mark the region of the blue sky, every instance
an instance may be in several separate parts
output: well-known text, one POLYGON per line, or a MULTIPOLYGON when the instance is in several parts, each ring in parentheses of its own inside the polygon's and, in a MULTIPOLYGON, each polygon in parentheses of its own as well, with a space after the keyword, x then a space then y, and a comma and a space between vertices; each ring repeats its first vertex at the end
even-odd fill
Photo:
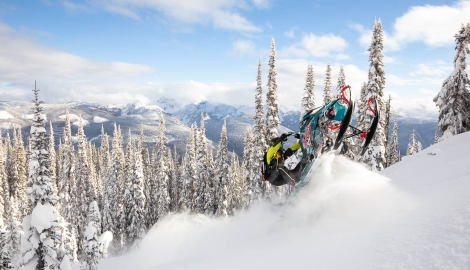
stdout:
POLYGON ((453 68, 454 38, 461 24, 470 22, 470 1, 333 1, 241 0, 158 0, 18 1, 0 1, 0 100, 30 100, 32 88, 36 79, 45 102, 87 101, 108 104, 119 104, 136 101, 153 105, 160 97, 174 98, 183 104, 205 100, 240 105, 253 105, 257 65, 260 60, 263 68, 263 84, 266 84, 267 64, 271 39, 276 42, 279 103, 281 107, 292 109, 299 107, 308 63, 314 64, 316 99, 320 103, 327 61, 331 61, 334 88, 341 63, 345 67, 347 83, 357 91, 366 79, 369 65, 367 52, 374 20, 381 19, 385 33, 385 50, 386 94, 392 95, 395 111, 412 116, 437 115, 437 110, 432 100, 453 68))

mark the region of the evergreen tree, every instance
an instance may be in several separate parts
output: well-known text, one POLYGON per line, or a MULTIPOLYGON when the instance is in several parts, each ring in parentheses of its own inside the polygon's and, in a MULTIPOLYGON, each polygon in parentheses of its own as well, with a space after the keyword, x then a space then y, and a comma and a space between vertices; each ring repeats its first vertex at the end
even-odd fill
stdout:
POLYGON ((398 143, 398 123, 397 118, 395 115, 393 129, 391 137, 389 141, 388 148, 387 152, 388 156, 387 158, 388 166, 390 166, 400 161, 401 160, 399 148, 398 143))
POLYGON ((413 155, 417 153, 418 153, 419 149, 418 148, 418 143, 416 139, 415 131, 413 128, 412 134, 411 134, 408 146, 406 155, 413 155))
POLYGON ((243 158, 244 161, 243 166, 243 172, 242 178, 243 176, 242 189, 242 195, 241 208, 246 209, 250 204, 252 196, 252 189, 251 170, 253 166, 252 164, 253 160, 253 135, 249 127, 246 132, 245 140, 245 144, 243 158))
MULTIPOLYGON (((159 173, 158 177, 159 181, 158 186, 158 219, 165 217, 170 211, 170 195, 169 191, 170 183, 169 173, 168 154, 169 151, 167 150, 167 157, 162 156, 162 157, 159 161, 159 173)), ((164 149, 167 149, 166 146, 164 149)))
POLYGON ((222 128, 215 164, 215 178, 216 184, 215 191, 216 189, 215 196, 216 209, 215 216, 228 216, 228 208, 227 193, 229 192, 228 181, 228 166, 229 168, 228 159, 228 151, 227 147, 228 143, 227 136, 226 122, 225 120, 222 128))
POLYGON ((193 198, 193 211, 196 213, 205 213, 205 197, 206 187, 209 183, 208 160, 207 151, 204 122, 204 116, 201 112, 200 125, 200 130, 197 134, 196 164, 197 168, 197 180, 194 185, 195 191, 193 198))
POLYGON ((25 195, 27 179, 26 174, 26 155, 25 150, 23 146, 23 141, 21 131, 21 129, 17 129, 14 135, 13 153, 12 174, 12 178, 10 183, 11 189, 11 194, 15 197, 15 201, 17 202, 19 207, 20 219, 27 215, 27 210, 30 209, 28 203, 27 198, 25 195))
POLYGON ((206 182, 204 198, 205 204, 204 208, 205 210, 205 214, 210 215, 216 214, 215 213, 216 204, 215 197, 215 172, 212 148, 212 145, 208 143, 206 146, 207 150, 206 149, 207 155, 207 163, 208 173, 207 178, 208 176, 208 181, 206 182))
POLYGON ((195 134, 196 130, 193 124, 190 134, 190 139, 186 152, 185 159, 183 167, 182 181, 182 192, 180 197, 181 203, 181 207, 183 211, 189 211, 193 210, 192 205, 194 190, 194 184, 196 177, 196 169, 197 171, 196 162, 195 151, 196 147, 195 134))
MULTIPOLYGON (((12 261, 11 252, 11 251, 9 247, 8 242, 6 238, 6 232, 3 227, 3 224, 0 224, 0 269, 14 269, 12 261)), ((1 217, 0 219, 0 223, 2 223, 1 217)))
POLYGON ((113 239, 110 250, 111 254, 115 255, 119 254, 122 248, 122 230, 123 226, 122 224, 123 220, 122 213, 122 197, 121 190, 125 188, 123 184, 124 152, 122 146, 122 139, 119 130, 114 123, 114 128, 112 144, 111 159, 110 177, 108 182, 110 191, 107 193, 110 194, 109 200, 109 204, 111 216, 111 222, 109 231, 111 231, 113 235, 113 239))
POLYGON ((251 184, 253 193, 252 192, 251 202, 258 201, 262 199, 261 175, 260 170, 265 149, 267 149, 267 145, 264 134, 265 134, 264 111, 264 107, 262 97, 261 67, 261 63, 259 61, 258 68, 257 85, 255 97, 255 108, 256 112, 254 117, 253 134, 253 152, 250 171, 251 184))
POLYGON ((5 150, 2 144, 1 131, 0 133, 0 222, 7 219, 8 218, 7 207, 10 196, 9 187, 8 181, 5 169, 6 169, 6 155, 5 150))
MULTIPOLYGON (((368 108, 367 99, 366 101, 367 95, 367 83, 363 82, 360 93, 360 96, 357 107, 357 113, 358 117, 357 122, 357 127, 359 130, 366 131, 366 125, 365 121, 366 115, 368 108)), ((355 137, 356 153, 356 160, 361 160, 363 156, 360 156, 364 139, 359 137, 355 137)))
POLYGON ((86 242, 84 249, 84 259, 81 266, 81 270, 97 270, 100 258, 100 254, 98 248, 98 244, 99 234, 101 226, 101 219, 97 202, 96 201, 92 201, 89 206, 87 213, 87 223, 86 230, 84 234, 84 238, 86 242))
POLYGON ((277 91, 277 83, 276 76, 277 78, 276 63, 276 57, 275 44, 274 39, 272 39, 271 46, 271 51, 269 61, 269 66, 268 81, 267 83, 268 89, 266 101, 267 106, 266 125, 266 137, 268 141, 273 138, 278 137, 278 128, 280 124, 279 117, 279 109, 277 91))
MULTIPOLYGON (((383 90, 385 87, 385 73, 383 67, 384 65, 383 60, 384 56, 383 51, 383 35, 382 24, 380 20, 374 22, 374 27, 371 45, 368 51, 370 52, 369 59, 370 63, 369 74, 369 78, 366 91, 366 101, 373 97, 377 103, 381 116, 374 136, 368 148, 363 157, 363 162, 367 164, 371 170, 376 171, 382 170, 386 161, 385 158, 385 140, 386 138, 384 132, 385 123, 384 110, 385 108, 383 100, 383 90)), ((374 116, 370 110, 367 109, 364 123, 367 128, 371 122, 374 116)))
POLYGON ((61 170, 59 170, 58 184, 59 202, 61 214, 67 222, 73 222, 74 214, 73 216, 74 208, 72 204, 71 192, 71 188, 76 184, 75 159, 74 150, 72 138, 71 131, 70 119, 68 110, 67 109, 65 119, 65 124, 63 136, 63 142, 60 157, 62 161, 61 170))
POLYGON ((228 187, 229 187, 227 195, 228 207, 228 214, 233 215, 235 211, 241 209, 242 198, 242 194, 243 188, 242 190, 243 177, 240 173, 240 167, 238 157, 233 151, 232 154, 231 165, 229 169, 229 183, 228 187))
POLYGON ((324 106, 332 101, 331 90, 332 86, 331 85, 331 67, 330 62, 328 62, 327 67, 325 78, 325 86, 323 96, 323 100, 324 106))
POLYGON ((439 142, 440 138, 438 134, 438 130, 436 130, 434 138, 434 144, 435 144, 439 142))
POLYGON ((346 86, 346 78, 344 70, 344 66, 342 65, 341 64, 340 69, 338 76, 336 91, 337 93, 336 97, 338 98, 342 98, 342 94, 341 91, 344 86, 346 86))
POLYGON ((56 155, 55 147, 54 134, 51 120, 50 122, 49 135, 49 152, 50 172, 50 176, 52 183, 52 188, 53 194, 57 196, 58 194, 57 180, 56 155))
POLYGON ((21 256, 18 263, 20 269, 52 269, 56 268, 63 269, 70 265, 68 256, 63 256, 61 262, 57 256, 64 253, 57 247, 61 245, 59 233, 62 229, 58 223, 60 215, 56 210, 54 205, 57 201, 56 196, 52 194, 51 180, 49 177, 49 166, 48 157, 46 131, 44 123, 45 116, 42 112, 41 102, 38 98, 39 89, 34 88, 34 106, 33 110, 34 114, 30 138, 31 146, 29 168, 28 188, 27 192, 32 208, 32 213, 23 219, 24 240, 21 245, 21 256))
POLYGON ((103 180, 102 217, 102 231, 104 232, 112 230, 113 222, 110 203, 112 194, 112 186, 110 174, 110 163, 111 159, 110 155, 109 146, 108 135, 104 131, 103 125, 101 130, 100 165, 100 176, 103 180))
POLYGON ((315 84, 314 77, 314 73, 313 68, 311 64, 308 64, 308 66, 306 78, 306 82, 304 90, 304 96, 303 96, 301 105, 303 109, 303 113, 301 114, 301 118, 309 112, 315 108, 314 93, 314 88, 315 84))
POLYGON ((171 199, 170 203, 170 207, 171 211, 175 212, 179 212, 180 210, 180 203, 179 205, 180 197, 180 192, 181 188, 180 183, 181 176, 177 150, 176 148, 176 144, 174 144, 173 147, 173 161, 171 164, 174 166, 170 166, 170 170, 172 174, 171 188, 170 199, 171 199))
POLYGON ((95 146, 90 142, 88 144, 88 160, 90 168, 90 179, 91 191, 98 205, 98 209, 102 209, 102 203, 103 187, 99 173, 100 173, 99 162, 99 155, 95 146))
POLYGON ((162 111, 160 111, 160 121, 157 148, 157 163, 158 172, 157 176, 158 182, 158 200, 157 204, 158 206, 157 217, 158 219, 162 218, 169 213, 170 209, 170 192, 169 194, 170 187, 169 170, 169 166, 167 158, 168 152, 166 145, 168 141, 165 135, 166 126, 162 111))
POLYGON ((391 165, 391 161, 389 160, 390 156, 389 149, 390 151, 389 144, 390 144, 389 139, 389 133, 390 117, 392 113, 391 102, 391 97, 389 94, 389 98, 385 104, 385 108, 384 113, 382 117, 384 117, 384 125, 383 130, 385 138, 384 145, 386 146, 385 153, 385 159, 384 168, 389 167, 387 166, 391 165))
POLYGON ((7 211, 9 216, 5 227, 6 231, 5 237, 6 239, 7 247, 9 250, 10 257, 12 262, 16 262, 16 258, 19 254, 20 250, 20 225, 18 221, 19 215, 16 202, 14 197, 10 197, 10 202, 8 203, 8 207, 7 211))
MULTIPOLYGON (((77 164, 76 181, 75 189, 73 191, 75 196, 73 196, 75 209, 77 209, 78 213, 75 217, 74 224, 76 224, 77 232, 84 232, 87 225, 87 217, 88 207, 92 201, 96 201, 96 196, 92 182, 92 178, 88 156, 88 147, 83 128, 82 118, 80 116, 77 136, 78 142, 77 164)), ((80 254, 83 249, 83 243, 81 236, 78 245, 78 253, 80 254)))
POLYGON ((454 69, 448 78, 444 81, 441 89, 437 96, 433 100, 439 108, 439 117, 438 128, 443 133, 443 138, 462 133, 470 130, 470 80, 466 71, 467 64, 466 61, 466 54, 470 53, 470 50, 468 46, 470 42, 470 24, 467 24, 466 29, 463 24, 459 32, 459 33, 454 36, 456 41, 456 46, 455 48, 457 52, 454 58, 454 69))

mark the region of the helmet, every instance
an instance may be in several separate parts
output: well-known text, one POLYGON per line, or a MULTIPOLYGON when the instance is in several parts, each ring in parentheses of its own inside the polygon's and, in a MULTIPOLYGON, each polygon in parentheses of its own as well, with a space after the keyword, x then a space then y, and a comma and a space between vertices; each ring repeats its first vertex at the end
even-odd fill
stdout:
POLYGON ((325 115, 328 119, 338 121, 342 121, 346 114, 346 107, 341 105, 340 104, 336 102, 325 111, 325 115))

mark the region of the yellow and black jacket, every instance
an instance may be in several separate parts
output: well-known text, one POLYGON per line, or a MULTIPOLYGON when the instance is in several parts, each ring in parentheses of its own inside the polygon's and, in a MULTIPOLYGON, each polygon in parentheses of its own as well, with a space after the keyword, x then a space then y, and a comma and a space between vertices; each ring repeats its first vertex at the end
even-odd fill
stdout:
POLYGON ((263 173, 264 179, 268 179, 270 175, 272 170, 275 170, 282 166, 284 161, 284 156, 289 156, 293 154, 297 150, 301 148, 299 141, 294 144, 284 152, 283 147, 283 143, 286 138, 282 136, 272 139, 270 142, 270 146, 264 157, 264 166, 263 173))

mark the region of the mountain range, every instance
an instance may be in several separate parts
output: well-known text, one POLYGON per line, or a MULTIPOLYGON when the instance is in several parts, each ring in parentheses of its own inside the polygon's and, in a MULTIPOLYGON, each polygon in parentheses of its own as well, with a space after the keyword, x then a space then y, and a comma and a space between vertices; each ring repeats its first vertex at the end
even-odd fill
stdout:
MULTIPOLYGON (((242 157, 246 131, 253 123, 254 107, 240 106, 235 106, 207 101, 183 105, 170 98, 162 98, 154 105, 147 105, 138 103, 104 106, 99 104, 83 103, 43 104, 43 108, 47 121, 52 123, 56 145, 63 136, 64 122, 66 111, 68 109, 72 125, 72 135, 76 134, 80 118, 84 126, 85 136, 98 147, 101 142, 101 130, 102 126, 108 135, 112 136, 115 124, 121 127, 124 141, 127 141, 129 129, 134 139, 138 139, 143 128, 146 145, 150 147, 157 142, 155 138, 159 128, 160 116, 160 110, 164 118, 169 147, 176 145, 180 157, 184 155, 186 145, 189 140, 190 126, 194 123, 200 125, 201 114, 203 115, 207 138, 216 146, 220 138, 220 133, 223 124, 226 120, 228 139, 228 149, 242 157)), ((32 113, 32 103, 24 102, 5 102, 0 102, 0 128, 4 137, 8 131, 12 135, 12 128, 21 128, 25 141, 28 136, 32 113)), ((398 117, 399 133, 399 145, 401 153, 405 153, 412 130, 414 129, 418 139, 425 148, 434 142, 434 136, 437 125, 437 119, 427 118, 414 118, 398 117)), ((300 116, 300 111, 286 111, 280 110, 279 116, 281 123, 278 132, 298 131, 298 123, 300 116)))

